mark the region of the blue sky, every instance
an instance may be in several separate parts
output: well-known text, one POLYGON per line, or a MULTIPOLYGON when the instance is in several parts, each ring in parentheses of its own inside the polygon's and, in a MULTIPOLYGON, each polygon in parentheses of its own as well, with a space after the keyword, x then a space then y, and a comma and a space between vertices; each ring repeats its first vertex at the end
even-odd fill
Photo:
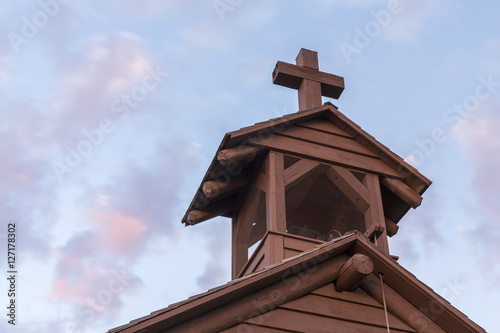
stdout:
MULTIPOLYGON (((336 104, 340 110, 373 136, 415 166, 434 183, 425 194, 423 204, 401 220, 399 233, 390 240, 391 253, 401 257, 398 262, 489 332, 497 327, 500 269, 500 134, 500 30, 498 24, 499 3, 493 1, 471 2, 444 0, 359 1, 316 0, 307 2, 276 0, 133 1, 27 0, 2 4, 0 11, 0 133, 3 161, 0 165, 0 242, 6 247, 8 222, 15 221, 17 230, 18 314, 16 326, 8 325, 6 317, 0 322, 1 332, 89 332, 104 331, 230 280, 230 220, 219 218, 185 229, 180 222, 225 132, 298 110, 296 91, 272 85, 271 74, 277 60, 293 62, 301 47, 318 51, 321 70, 345 77, 346 89, 336 104)), ((0 283, 0 291, 9 289, 5 280, 0 283)), ((4 254, 0 260, 2 272, 6 270, 4 254)), ((2 292, 1 302, 8 304, 6 293, 2 292)))

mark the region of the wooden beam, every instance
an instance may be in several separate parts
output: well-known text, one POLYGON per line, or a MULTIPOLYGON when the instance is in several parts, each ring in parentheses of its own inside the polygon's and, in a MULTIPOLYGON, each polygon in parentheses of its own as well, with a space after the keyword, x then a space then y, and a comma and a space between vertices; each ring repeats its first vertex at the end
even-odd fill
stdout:
POLYGON ((257 215, 259 206, 258 203, 262 193, 253 183, 252 186, 245 198, 243 206, 241 208, 237 213, 235 219, 233 219, 232 232, 232 278, 235 279, 248 261, 248 250, 254 222, 257 215))
POLYGON ((326 172, 326 176, 332 181, 347 198, 363 212, 366 212, 370 206, 370 201, 369 194, 367 190, 359 180, 347 169, 341 167, 335 166, 330 166, 326 172))
MULTIPOLYGON (((390 313, 391 313, 398 317, 410 326, 419 332, 424 333, 445 333, 445 331, 428 317, 423 314, 423 313, 390 287, 384 283, 384 290, 387 307, 390 313)), ((383 297, 380 284, 380 279, 372 274, 368 276, 361 282, 360 287, 379 302, 383 305, 383 297)))
POLYGON ((230 212, 234 209, 235 199, 236 198, 232 197, 227 199, 219 201, 207 206, 202 210, 193 210, 189 212, 186 225, 194 225, 218 216, 226 214, 230 212))
POLYGON ((259 147, 265 148, 305 158, 313 158, 318 160, 359 170, 366 171, 383 175, 388 175, 395 178, 401 178, 400 174, 379 159, 342 150, 301 140, 283 136, 276 132, 273 136, 265 139, 251 138, 249 142, 259 147))
POLYGON ((266 159, 265 164, 267 183, 268 187, 266 193, 266 216, 268 228, 266 229, 277 231, 286 232, 286 215, 285 192, 284 180, 283 176, 284 168, 284 158, 283 154, 274 151, 270 151, 266 159))
POLYGON ((239 145, 238 147, 225 149, 220 151, 217 157, 220 164, 224 166, 229 163, 236 162, 243 160, 243 159, 252 160, 254 159, 261 149, 255 146, 239 145))
POLYGON ((372 273, 374 266, 373 262, 368 256, 361 254, 355 254, 340 268, 339 272, 338 277, 335 283, 335 288, 337 292, 347 291, 351 291, 357 288, 363 279, 368 275, 372 273))
POLYGON ((395 235, 398 231, 399 227, 396 223, 389 219, 390 218, 385 217, 385 223, 387 231, 388 236, 391 237, 395 235))
POLYGON ((335 280, 341 266, 347 261, 349 257, 345 255, 340 255, 325 262, 320 263, 314 266, 314 275, 306 271, 296 275, 291 271, 283 273, 281 281, 272 285, 256 291, 246 296, 195 317, 182 323, 177 326, 169 328, 168 332, 174 333, 181 332, 218 332, 238 324, 244 321, 277 308, 280 305, 302 296, 335 280))
POLYGON ((284 179, 285 189, 287 190, 291 188, 305 178, 306 176, 320 165, 321 163, 306 159, 302 159, 284 170, 284 179))
POLYGON ((411 207, 414 208, 418 207, 422 201, 422 197, 410 187, 401 181, 396 179, 388 178, 382 178, 382 184, 411 207))
POLYGON ((208 181, 203 184, 202 189, 206 197, 210 199, 244 186, 249 184, 251 180, 251 175, 247 173, 247 174, 230 177, 229 182, 213 181, 208 181))
POLYGON ((312 68, 300 66, 278 61, 273 73, 273 83, 279 85, 294 89, 299 89, 303 80, 308 80, 315 81, 320 83, 321 93, 322 96, 338 99, 344 89, 344 78, 339 76, 322 72, 312 68))
POLYGON ((366 174, 363 180, 364 183, 369 192, 370 208, 365 214, 365 219, 367 228, 367 232, 372 229, 377 231, 374 235, 375 244, 385 253, 389 256, 389 248, 387 238, 387 232, 385 226, 385 218, 383 209, 382 198, 380 190, 380 183, 378 175, 370 174, 366 174))

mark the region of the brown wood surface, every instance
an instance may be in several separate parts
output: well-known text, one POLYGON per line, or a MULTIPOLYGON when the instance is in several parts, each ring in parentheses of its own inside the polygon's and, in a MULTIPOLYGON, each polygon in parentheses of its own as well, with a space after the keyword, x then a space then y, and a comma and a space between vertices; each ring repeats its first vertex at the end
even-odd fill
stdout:
POLYGON ((259 149, 253 146, 247 146, 241 145, 234 148, 225 149, 220 151, 217 158, 220 164, 227 165, 228 163, 240 161, 244 159, 254 159, 257 155, 259 153, 259 149))
POLYGON ((311 68, 290 64, 284 62, 278 61, 273 73, 273 83, 279 85, 294 89, 299 89, 303 80, 308 80, 321 83, 320 87, 321 91, 319 93, 323 96, 338 99, 344 88, 344 80, 342 77, 316 70, 311 68))
POLYGON ((342 267, 339 272, 337 280, 335 283, 335 287, 336 291, 340 292, 345 291, 351 291, 355 289, 359 284, 367 275, 372 273, 374 266, 373 262, 371 260, 368 256, 361 254, 354 254, 342 267))
POLYGON ((284 178, 283 174, 284 170, 284 159, 283 154, 274 151, 270 151, 266 159, 265 164, 267 181, 266 202, 266 213, 268 226, 267 230, 272 230, 284 232, 286 231, 286 217, 285 194, 284 178))
POLYGON ((334 280, 337 276, 338 269, 349 259, 346 255, 341 255, 326 262, 319 263, 315 268, 314 273, 314 278, 305 278, 308 274, 303 275, 303 277, 296 277, 291 274, 284 276, 281 281, 262 289, 256 291, 249 295, 229 303, 224 304, 217 308, 209 312, 200 315, 194 318, 169 329, 168 332, 172 333, 185 332, 217 332, 228 328, 266 312, 270 311, 282 304, 288 302, 304 295, 310 291, 318 288, 334 280))
MULTIPOLYGON (((424 333, 444 333, 445 331, 439 326, 426 316, 418 309, 411 304, 405 299, 386 284, 384 284, 384 291, 388 310, 409 325, 419 332, 424 333)), ((360 287, 379 302, 383 302, 383 298, 379 278, 373 275, 369 275, 363 280, 360 287)))
POLYGON ((297 123, 296 126, 310 129, 326 133, 353 139, 356 137, 341 129, 333 124, 329 120, 322 118, 318 119, 315 119, 307 121, 297 123))
POLYGON ((321 164, 318 162, 306 159, 302 159, 300 160, 284 170, 284 179, 285 189, 288 190, 296 184, 306 178, 310 172, 311 172, 321 164))
POLYGON ((413 208, 418 207, 422 201, 422 197, 411 188, 400 180, 388 178, 382 178, 382 184, 399 197, 405 202, 413 208))
POLYGON ((297 139, 304 141, 318 144, 351 152, 376 158, 378 158, 378 155, 353 139, 338 135, 330 134, 324 132, 297 126, 292 126, 279 133, 281 135, 297 139))
POLYGON ((258 206, 258 202, 262 193, 258 188, 252 185, 247 195, 243 205, 234 219, 233 217, 232 232, 232 278, 235 279, 248 261, 248 249, 252 232, 253 224, 257 215, 258 206))
MULTIPOLYGON (((248 323, 259 325, 264 325, 268 327, 284 329, 289 332, 320 333, 343 333, 347 332, 368 333, 387 333, 387 328, 383 327, 364 324, 330 317, 320 316, 311 313, 299 311, 295 311, 290 309, 280 307, 264 315, 259 316, 246 321, 248 323)), ((393 332, 415 332, 404 330, 404 331, 393 329, 393 332)), ((358 317, 360 317, 358 312, 358 317)))
POLYGON ((336 166, 330 166, 326 172, 326 176, 334 183, 347 198, 363 212, 367 211, 371 204, 369 194, 367 190, 359 180, 347 169, 342 167, 336 166))
POLYGON ((389 248, 387 238, 387 234, 385 226, 385 219, 380 188, 379 176, 371 174, 366 174, 365 179, 364 177, 363 182, 368 190, 371 204, 370 208, 365 214, 365 218, 367 225, 367 230, 372 229, 382 231, 381 234, 376 235, 376 243, 379 248, 385 253, 389 256, 389 248))
POLYGON ((232 211, 234 207, 235 199, 236 198, 232 197, 227 199, 219 201, 208 206, 202 210, 193 210, 189 212, 188 216, 187 221, 189 225, 194 225, 196 224, 218 216, 226 214, 232 211))
POLYGON ((398 178, 401 175, 378 159, 334 148, 328 148, 324 146, 304 141, 282 136, 277 134, 268 139, 251 141, 254 145, 305 158, 314 159, 325 162, 379 174, 398 178))
POLYGON ((399 227, 396 223, 389 219, 390 218, 385 217, 385 224, 387 231, 388 236, 391 237, 395 235, 398 231, 399 227))
MULTIPOLYGON (((354 303, 342 300, 323 297, 312 294, 309 294, 300 298, 284 304, 279 308, 293 310, 297 312, 305 312, 314 315, 327 317, 369 325, 375 327, 386 327, 385 315, 383 308, 375 307, 354 303)), ((411 327, 391 314, 390 328, 406 331, 414 331, 411 327)))

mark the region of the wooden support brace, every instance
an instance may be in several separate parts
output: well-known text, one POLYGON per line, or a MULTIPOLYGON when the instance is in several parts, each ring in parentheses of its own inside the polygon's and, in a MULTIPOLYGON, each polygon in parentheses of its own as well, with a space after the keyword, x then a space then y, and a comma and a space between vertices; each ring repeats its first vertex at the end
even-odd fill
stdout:
POLYGON ((194 225, 199 223, 221 215, 227 214, 233 210, 235 201, 234 197, 233 197, 215 203, 207 206, 202 210, 193 210, 189 212, 187 220, 188 224, 186 225, 194 225))
POLYGON ((385 217, 385 222, 387 233, 388 236, 391 237, 395 235, 398 231, 399 227, 396 223, 389 219, 390 218, 385 217))
POLYGON ((229 163, 236 162, 243 160, 243 159, 252 160, 254 159, 261 149, 262 148, 252 146, 240 145, 234 148, 225 149, 220 151, 217 158, 220 164, 224 166, 229 163))
POLYGON ((284 172, 284 182, 286 190, 291 188, 298 183, 303 179, 311 172, 317 168, 321 163, 306 159, 302 159, 288 167, 284 172))
POLYGON ((326 171, 326 175, 342 192, 347 198, 363 212, 366 212, 370 206, 370 200, 368 191, 366 187, 347 169, 341 167, 335 166, 330 166, 330 168, 326 171))
POLYGON ((383 178, 381 182, 382 184, 411 207, 414 208, 418 207, 422 201, 422 197, 410 187, 401 181, 396 179, 388 178, 383 178))
POLYGON ((335 288, 337 292, 347 291, 351 291, 355 289, 367 275, 371 274, 373 270, 374 266, 373 262, 368 256, 361 254, 355 254, 340 268, 337 280, 335 283, 335 288))
POLYGON ((250 183, 251 179, 249 174, 241 176, 235 177, 231 177, 229 182, 213 181, 208 181, 203 184, 202 188, 203 192, 207 198, 214 198, 220 195, 231 191, 244 186, 250 183))

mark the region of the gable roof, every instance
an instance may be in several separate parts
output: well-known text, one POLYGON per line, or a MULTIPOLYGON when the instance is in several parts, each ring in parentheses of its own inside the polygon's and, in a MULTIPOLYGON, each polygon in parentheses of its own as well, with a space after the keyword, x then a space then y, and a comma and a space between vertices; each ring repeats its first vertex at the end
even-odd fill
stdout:
POLYGON ((387 180, 381 190, 384 203, 384 211, 389 219, 397 223, 412 206, 414 208, 420 204, 421 196, 432 182, 410 165, 344 115, 332 104, 328 102, 322 106, 272 119, 228 133, 224 137, 193 199, 182 220, 187 225, 195 224, 219 215, 231 217, 236 204, 236 194, 246 190, 246 186, 251 181, 241 181, 240 173, 254 174, 262 161, 262 157, 269 149, 302 158, 306 158, 347 167, 351 169, 378 174, 387 180), (204 184, 221 178, 231 190, 220 195, 207 198, 203 191, 204 184), (228 152, 247 149, 251 147, 249 156, 234 163, 223 163, 222 156, 228 152), (213 212, 194 222, 189 219, 190 211, 207 210, 213 212), (394 190, 393 184, 396 180, 402 188, 400 191, 394 190), (406 195, 393 195, 404 191, 411 192, 409 200, 406 195), (411 200, 411 196, 416 197, 416 200, 411 200))
MULTIPOLYGON (((373 273, 368 275, 361 283, 362 293, 368 295, 382 305, 384 296, 387 301, 387 309, 390 315, 397 318, 392 325, 405 325, 419 332, 486 332, 397 263, 384 254, 360 233, 356 232, 319 245, 312 249, 268 267, 256 273, 231 281, 226 284, 154 312, 149 315, 132 321, 128 324, 110 330, 109 333, 144 332, 162 332, 166 330, 170 332, 216 332, 240 325, 254 325, 259 322, 258 316, 265 314, 268 319, 274 309, 286 309, 298 304, 292 302, 312 293, 316 293, 323 287, 335 281, 343 265, 355 254, 363 254, 370 258, 373 263, 373 273), (382 295, 378 273, 383 273, 384 291, 382 295)), ((359 297, 348 292, 343 292, 336 297, 359 297)), ((366 296, 362 303, 367 301, 366 296)))

